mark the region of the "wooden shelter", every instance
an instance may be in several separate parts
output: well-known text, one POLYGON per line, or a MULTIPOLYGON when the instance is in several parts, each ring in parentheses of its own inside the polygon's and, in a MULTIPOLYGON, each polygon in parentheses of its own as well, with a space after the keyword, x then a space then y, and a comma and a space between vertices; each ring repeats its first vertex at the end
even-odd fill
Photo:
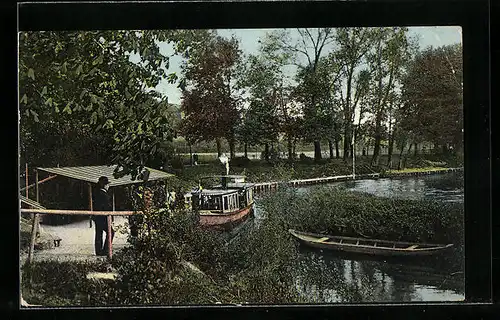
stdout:
MULTIPOLYGON (((21 203, 31 208, 21 208, 21 213, 25 212, 33 214, 33 235, 28 257, 30 261, 33 249, 34 238, 41 214, 72 215, 90 216, 95 215, 106 215, 108 219, 108 238, 111 234, 111 217, 114 215, 131 215, 136 212, 130 211, 115 211, 115 191, 117 187, 138 184, 142 184, 153 181, 163 181, 175 175, 158 170, 146 167, 138 178, 132 179, 132 175, 126 175, 116 179, 113 174, 116 166, 107 166, 104 165, 100 166, 67 167, 37 168, 35 172, 36 180, 35 184, 22 189, 28 189, 34 186, 36 190, 36 202, 26 197, 21 196, 21 203), (41 203, 40 199, 39 185, 43 182, 51 180, 59 176, 64 177, 86 184, 88 189, 88 206, 87 210, 74 210, 46 209, 41 203), (102 211, 93 211, 92 193, 93 187, 101 176, 106 176, 109 180, 109 190, 112 200, 112 212, 102 211), (50 175, 46 179, 39 180, 40 173, 50 175)), ((109 255, 111 258, 111 241, 108 241, 109 245, 109 255)))

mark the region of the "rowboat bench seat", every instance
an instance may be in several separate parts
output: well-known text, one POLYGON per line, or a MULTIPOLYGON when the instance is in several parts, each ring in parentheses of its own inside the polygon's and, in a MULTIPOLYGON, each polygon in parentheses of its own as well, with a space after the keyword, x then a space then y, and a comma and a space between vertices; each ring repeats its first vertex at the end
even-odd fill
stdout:
POLYGON ((412 250, 418 247, 418 245, 414 244, 416 245, 412 245, 406 248, 406 250, 412 250))
POLYGON ((330 239, 329 237, 325 237, 318 239, 318 242, 324 242, 330 239))

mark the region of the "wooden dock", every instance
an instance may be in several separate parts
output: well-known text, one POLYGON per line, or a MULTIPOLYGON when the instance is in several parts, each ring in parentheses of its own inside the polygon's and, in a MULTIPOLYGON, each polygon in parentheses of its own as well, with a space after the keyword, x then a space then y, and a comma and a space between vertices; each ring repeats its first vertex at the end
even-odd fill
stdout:
POLYGON ((256 193, 265 193, 275 191, 279 188, 278 187, 279 182, 265 182, 261 183, 256 183, 253 187, 253 191, 256 193))
POLYGON ((437 170, 418 171, 410 172, 387 172, 382 175, 382 177, 393 178, 399 177, 416 176, 420 176, 438 174, 457 172, 459 172, 463 171, 463 167, 459 167, 461 168, 445 168, 437 170))
MULTIPOLYGON (((290 185, 294 187, 306 185, 310 185, 326 183, 339 182, 353 180, 364 179, 376 179, 381 176, 377 173, 373 173, 371 174, 360 174, 355 176, 355 179, 353 175, 346 175, 326 177, 305 179, 292 180, 287 182, 281 182, 281 183, 290 185)), ((264 192, 268 192, 273 191, 277 189, 280 182, 264 182, 265 183, 256 183, 254 187, 254 192, 259 193, 264 192)))
POLYGON ((355 176, 351 175, 346 175, 326 177, 306 179, 294 180, 289 181, 289 184, 293 186, 306 185, 311 185, 315 184, 328 183, 346 181, 352 180, 369 179, 377 179, 380 175, 377 173, 373 173, 371 174, 360 174, 355 176))

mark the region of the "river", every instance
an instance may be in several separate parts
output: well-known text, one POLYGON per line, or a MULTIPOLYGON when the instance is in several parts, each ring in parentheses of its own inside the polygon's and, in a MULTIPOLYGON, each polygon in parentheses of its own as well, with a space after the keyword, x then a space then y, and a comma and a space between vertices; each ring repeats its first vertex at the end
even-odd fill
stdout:
MULTIPOLYGON (((340 256, 333 252, 325 252, 301 247, 297 267, 300 275, 297 281, 297 287, 308 300, 317 303, 350 302, 405 302, 428 301, 464 301, 464 274, 456 269, 456 265, 463 263, 463 258, 452 254, 443 254, 438 256, 415 260, 368 260, 364 257, 356 256, 340 256)), ((343 186, 350 190, 366 192, 383 197, 389 196, 410 199, 428 199, 463 203, 464 192, 463 185, 463 174, 452 173, 426 176, 392 179, 364 180, 334 183, 329 185, 343 186)), ((298 192, 308 192, 309 187, 299 188, 298 192)), ((259 221, 258 207, 255 214, 259 221)))

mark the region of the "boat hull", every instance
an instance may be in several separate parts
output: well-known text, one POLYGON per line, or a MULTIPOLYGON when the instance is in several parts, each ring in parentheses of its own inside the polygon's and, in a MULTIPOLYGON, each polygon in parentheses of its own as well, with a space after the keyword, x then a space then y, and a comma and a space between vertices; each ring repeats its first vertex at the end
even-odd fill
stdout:
MULTIPOLYGON (((301 244, 309 247, 326 250, 330 250, 339 252, 374 256, 393 257, 400 257, 427 256, 442 252, 442 251, 450 248, 453 244, 441 245, 435 245, 437 246, 421 249, 396 248, 368 246, 344 243, 326 242, 321 242, 317 240, 309 239, 314 237, 310 234, 297 232, 290 229, 290 233, 299 240, 301 244)), ((410 244, 412 243, 398 242, 393 242, 397 244, 410 244)), ((328 236, 316 235, 319 238, 328 236)), ((336 239, 343 237, 330 237, 336 239)), ((384 243, 388 241, 380 241, 384 243)), ((349 239, 346 236, 345 239, 349 239)), ((361 239, 365 241, 367 239, 361 239)), ((375 242, 378 240, 372 240, 375 242)))
POLYGON ((199 213, 199 222, 202 227, 212 229, 229 230, 242 223, 252 214, 253 210, 253 204, 234 212, 226 214, 209 214, 199 213))

